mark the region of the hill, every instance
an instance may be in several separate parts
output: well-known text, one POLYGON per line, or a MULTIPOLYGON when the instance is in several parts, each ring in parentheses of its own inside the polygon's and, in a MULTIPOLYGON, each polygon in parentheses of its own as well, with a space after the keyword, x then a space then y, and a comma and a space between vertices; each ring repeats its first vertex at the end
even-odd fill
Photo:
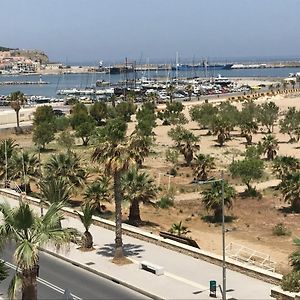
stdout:
POLYGON ((16 50, 14 49, 0 46, 0 51, 5 51, 16 50))

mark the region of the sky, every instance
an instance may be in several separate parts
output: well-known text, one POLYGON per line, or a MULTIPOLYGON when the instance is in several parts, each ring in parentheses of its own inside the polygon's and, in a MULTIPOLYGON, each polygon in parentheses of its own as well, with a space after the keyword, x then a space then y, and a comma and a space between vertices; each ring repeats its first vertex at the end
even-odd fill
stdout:
POLYGON ((268 58, 277 57, 300 57, 300 29, 299 22, 300 0, 8 0, 0 0, 0 46, 43 50, 49 57, 51 61, 70 62, 113 62, 124 61, 125 57, 138 62, 170 61, 175 59, 177 51, 180 58, 193 59, 205 58, 216 59, 260 57, 268 58))

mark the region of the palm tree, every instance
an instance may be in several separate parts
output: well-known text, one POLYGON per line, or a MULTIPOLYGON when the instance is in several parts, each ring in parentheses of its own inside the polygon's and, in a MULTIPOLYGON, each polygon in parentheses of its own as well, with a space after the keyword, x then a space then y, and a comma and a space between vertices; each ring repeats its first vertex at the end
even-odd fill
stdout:
POLYGON ((252 143, 252 134, 257 132, 258 128, 258 126, 256 122, 254 121, 251 121, 247 122, 240 124, 241 132, 243 133, 241 133, 246 139, 247 145, 251 145, 252 143))
POLYGON ((7 172, 7 179, 9 179, 12 175, 12 157, 15 153, 17 149, 18 145, 14 139, 8 138, 9 139, 4 139, 0 141, 0 180, 6 179, 6 170, 7 172), (7 163, 7 171, 6 168, 6 161, 7 163))
POLYGON ((34 154, 29 153, 29 151, 25 151, 21 150, 21 151, 15 153, 12 157, 12 166, 11 171, 12 173, 10 177, 12 179, 21 179, 22 185, 22 186, 27 193, 31 192, 31 188, 30 184, 33 180, 34 183, 40 175, 39 170, 39 162, 38 157, 34 154))
POLYGON ((145 157, 146 157, 150 154, 150 150, 152 145, 152 137, 143 135, 136 133, 135 133, 131 135, 129 140, 131 152, 138 166, 141 167, 144 161, 145 157))
POLYGON ((93 221, 92 216, 93 218, 93 207, 91 206, 88 203, 81 207, 81 213, 77 212, 78 215, 85 229, 84 236, 83 235, 82 245, 84 249, 92 249, 93 247, 93 237, 91 233, 89 231, 90 226, 92 225, 93 221))
POLYGON ((293 267, 293 271, 300 271, 300 240, 299 238, 295 238, 294 241, 294 245, 298 247, 298 249, 293 252, 290 256, 289 258, 292 266, 293 267))
POLYGON ((296 158, 291 156, 277 156, 273 161, 273 169, 279 179, 282 179, 290 173, 300 169, 300 163, 299 159, 296 158))
POLYGON ((60 153, 57 155, 52 155, 46 164, 45 169, 48 176, 61 177, 66 181, 68 185, 73 187, 78 188, 82 187, 85 183, 88 175, 85 169, 82 167, 80 159, 75 152, 69 152, 67 153, 60 153))
POLYGON ((128 200, 131 204, 129 210, 129 218, 128 220, 131 225, 138 226, 142 221, 140 215, 140 203, 149 204, 154 204, 150 201, 156 198, 158 190, 153 180, 147 173, 143 172, 140 173, 136 168, 131 169, 123 176, 122 181, 124 199, 128 200))
POLYGON ((63 203, 58 203, 51 205, 46 213, 43 217, 39 217, 32 211, 27 203, 21 202, 17 208, 12 208, 6 203, 0 205, 0 211, 3 215, 3 221, 0 227, 0 232, 1 242, 4 244, 14 241, 16 244, 16 249, 14 253, 14 257, 16 261, 17 267, 20 272, 16 272, 10 290, 10 298, 15 298, 15 293, 21 285, 22 287, 22 300, 37 300, 37 279, 39 267, 39 248, 51 242, 58 246, 68 243, 77 236, 77 232, 73 229, 69 228, 65 229, 60 228, 59 224, 63 217, 59 210, 63 207, 63 203))
POLYGON ((56 177, 50 176, 52 177, 47 177, 41 181, 40 181, 39 185, 41 194, 41 200, 49 204, 58 203, 64 203, 66 206, 66 203, 70 200, 71 188, 68 184, 63 177, 56 177))
POLYGON ((282 181, 279 186, 283 195, 283 197, 284 201, 290 203, 291 205, 291 209, 296 212, 300 212, 300 171, 297 170, 297 171, 290 173, 283 177, 282 181))
POLYGON ((170 233, 175 234, 180 237, 180 236, 185 235, 190 232, 192 231, 188 230, 188 227, 187 227, 182 224, 182 221, 178 222, 180 223, 176 223, 172 224, 172 226, 169 231, 170 233))
POLYGON ((214 158, 213 156, 203 154, 199 154, 195 157, 194 170, 194 176, 195 176, 197 180, 202 180, 204 181, 208 179, 208 171, 214 168, 215 167, 214 158))
POLYGON ((171 104, 173 102, 173 98, 175 91, 175 87, 173 83, 172 83, 168 85, 166 89, 167 95, 169 96, 171 104))
POLYGON ((25 96, 22 92, 18 91, 16 92, 14 92, 9 95, 8 100, 10 103, 11 107, 15 110, 16 114, 17 122, 17 132, 18 134, 21 130, 20 129, 19 112, 24 104, 25 104, 27 100, 25 96))
POLYGON ((3 262, 0 258, 0 284, 8 275, 8 268, 5 266, 4 261, 3 262))
POLYGON ((185 87, 185 91, 187 92, 189 99, 189 101, 191 101, 191 97, 194 91, 193 86, 190 84, 189 84, 185 87))
POLYGON ((106 202, 110 202, 109 181, 109 177, 105 176, 101 176, 89 185, 87 187, 84 194, 84 202, 85 204, 89 204, 94 210, 97 210, 101 213, 102 210, 101 203, 105 201, 106 202))
POLYGON ((277 154, 277 150, 279 149, 278 145, 278 141, 275 137, 275 136, 270 134, 264 137, 263 136, 262 142, 263 152, 267 154, 267 159, 269 160, 273 160, 277 154))
POLYGON ((113 185, 115 205, 115 252, 113 261, 117 262, 124 259, 122 236, 122 199, 121 176, 127 171, 130 166, 135 165, 135 161, 130 151, 130 146, 125 138, 127 127, 126 122, 122 119, 116 118, 108 121, 105 127, 105 141, 99 144, 92 155, 92 160, 102 163, 107 174, 113 176, 113 185))
MULTIPOLYGON (((219 222, 222 220, 222 182, 220 181, 216 181, 211 183, 211 188, 207 189, 202 192, 203 197, 202 201, 205 207, 208 211, 212 210, 214 214, 214 221, 219 222)), ((233 204, 233 200, 235 197, 235 191, 233 187, 229 186, 227 182, 225 180, 224 182, 224 204, 227 208, 231 208, 233 204)))

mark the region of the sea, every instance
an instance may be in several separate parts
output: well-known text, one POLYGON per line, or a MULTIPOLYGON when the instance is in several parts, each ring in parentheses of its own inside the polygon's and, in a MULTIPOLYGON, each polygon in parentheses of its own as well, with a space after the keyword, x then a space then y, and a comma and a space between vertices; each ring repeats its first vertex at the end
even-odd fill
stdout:
MULTIPOLYGON (((23 84, 11 85, 0 85, 0 95, 8 95, 13 92, 20 91, 27 95, 43 96, 53 98, 59 98, 57 92, 62 89, 77 88, 81 89, 95 87, 96 81, 101 80, 114 84, 125 80, 124 74, 116 74, 92 73, 85 73, 83 74, 69 74, 47 75, 19 75, 0 75, 0 81, 11 81, 22 82, 26 81, 37 82, 41 79, 49 84, 41 84, 27 85, 23 84)), ((205 75, 209 77, 217 77, 219 74, 224 77, 234 77, 277 78, 285 78, 291 73, 300 72, 300 68, 273 68, 251 69, 231 69, 227 70, 223 69, 214 69, 212 68, 207 70, 207 75, 203 69, 185 70, 178 70, 178 78, 184 78, 205 77, 205 75)), ((135 75, 128 73, 127 78, 128 80, 133 79, 133 75, 137 79, 142 77, 155 78, 176 78, 176 71, 160 70, 156 71, 140 71, 135 73, 135 75)))

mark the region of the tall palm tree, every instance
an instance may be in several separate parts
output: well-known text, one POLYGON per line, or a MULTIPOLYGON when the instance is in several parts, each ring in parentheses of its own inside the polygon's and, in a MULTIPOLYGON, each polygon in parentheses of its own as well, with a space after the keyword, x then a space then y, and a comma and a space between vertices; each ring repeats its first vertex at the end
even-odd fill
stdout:
POLYGON ((89 204, 94 210, 98 210, 100 212, 102 211, 101 204, 103 202, 110 202, 109 181, 109 177, 105 176, 101 176, 93 182, 91 184, 87 185, 84 195, 84 202, 85 204, 89 204))
POLYGON ((122 181, 124 199, 128 200, 130 203, 129 214, 129 218, 128 220, 130 224, 137 226, 142 222, 140 215, 140 203, 149 204, 154 204, 150 201, 156 198, 158 190, 153 180, 147 173, 143 172, 139 172, 136 168, 132 168, 123 176, 122 181))
POLYGON ((39 162, 38 158, 36 154, 33 154, 28 151, 22 151, 24 150, 16 152, 15 153, 12 157, 12 169, 11 171, 12 173, 10 178, 14 180, 16 179, 20 179, 22 183, 22 185, 27 193, 31 192, 31 188, 30 183, 32 182, 36 182, 37 178, 39 178, 40 175, 39 170, 39 162))
POLYGON ((17 132, 19 132, 21 131, 20 127, 19 112, 24 104, 25 104, 27 100, 25 96, 22 92, 18 91, 11 93, 8 97, 8 101, 10 102, 10 106, 14 109, 16 113, 17 125, 17 132))
POLYGON ((108 120, 108 121, 104 129, 105 133, 105 137, 102 142, 97 146, 92 155, 92 160, 97 161, 103 165, 107 174, 113 177, 113 184, 115 207, 115 252, 113 261, 115 262, 124 259, 122 236, 122 199, 121 176, 133 165, 135 165, 135 161, 130 150, 130 145, 125 137, 126 135, 127 125, 125 121, 119 118, 108 120))
POLYGON ((39 267, 39 247, 42 247, 50 242, 57 246, 63 245, 70 242, 77 236, 77 232, 73 229, 69 228, 65 229, 60 228, 59 224, 63 217, 60 210, 64 204, 58 203, 51 205, 46 213, 43 217, 39 217, 32 211, 27 203, 21 202, 17 208, 12 208, 6 203, 0 205, 0 211, 3 215, 3 220, 0 226, 0 232, 1 242, 4 244, 14 241, 16 245, 14 256, 19 272, 16 272, 9 294, 11 299, 15 298, 15 293, 21 285, 22 295, 22 300, 37 300, 37 279, 39 267))
POLYGON ((56 177, 50 176, 52 177, 47 177, 42 180, 39 184, 41 195, 41 200, 49 204, 58 203, 63 203, 66 205, 69 200, 70 200, 71 190, 71 186, 69 186, 67 182, 61 177, 56 177))
POLYGON ((278 141, 275 137, 275 136, 270 134, 264 137, 263 136, 262 142, 263 152, 266 153, 268 161, 269 160, 273 160, 277 154, 277 150, 279 149, 278 145, 278 141))
POLYGON ((297 211, 295 212, 300 212, 300 172, 298 169, 297 171, 289 173, 285 176, 283 177, 282 181, 279 186, 283 195, 283 197, 284 201, 290 203, 291 205, 292 210, 297 211))
MULTIPOLYGON (((205 207, 208 211, 212 210, 214 214, 214 220, 219 223, 222 219, 222 182, 220 181, 215 181, 217 182, 212 182, 210 188, 207 189, 202 192, 203 197, 202 201, 205 207)), ((233 200, 235 197, 235 191, 233 187, 229 186, 227 182, 225 180, 224 185, 224 204, 227 208, 231 208, 233 204, 233 200)))
POLYGON ((83 186, 86 182, 87 176, 88 176, 87 172, 83 166, 82 167, 81 161, 77 154, 73 152, 69 152, 67 153, 60 153, 56 155, 52 155, 44 167, 47 175, 57 177, 62 177, 68 184, 74 188, 79 188, 83 186))
POLYGON ((82 245, 84 249, 89 249, 93 248, 93 237, 91 233, 89 231, 90 226, 92 225, 93 221, 92 216, 93 218, 93 207, 91 206, 88 203, 81 207, 81 213, 77 212, 77 214, 79 217, 85 229, 84 235, 83 238, 82 245))
POLYGON ((199 154, 195 157, 194 168, 194 174, 196 179, 199 180, 204 180, 204 181, 208 179, 208 171, 214 168, 215 167, 214 158, 213 156, 203 154, 199 154))

